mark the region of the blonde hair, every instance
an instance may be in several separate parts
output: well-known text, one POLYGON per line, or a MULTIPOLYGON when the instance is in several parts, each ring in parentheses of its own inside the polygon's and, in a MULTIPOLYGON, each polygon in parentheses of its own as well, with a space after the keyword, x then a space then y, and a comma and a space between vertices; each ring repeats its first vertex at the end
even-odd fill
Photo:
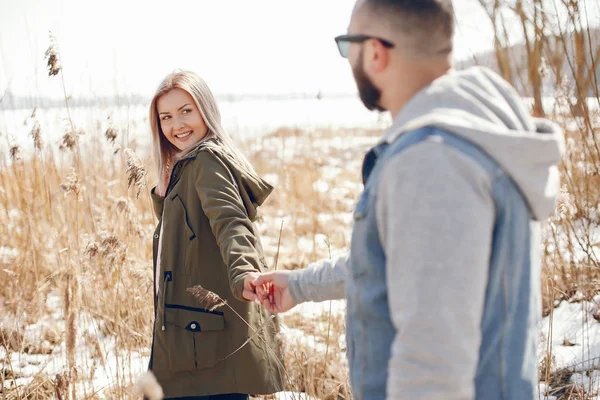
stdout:
POLYGON ((165 77, 157 89, 150 105, 149 117, 153 138, 153 150, 158 176, 157 188, 163 193, 166 189, 162 178, 165 173, 170 174, 170 169, 174 163, 196 150, 200 145, 208 140, 213 139, 217 146, 230 155, 234 163, 244 172, 254 177, 258 177, 253 167, 243 154, 237 149, 231 138, 222 127, 220 112, 214 97, 206 82, 195 73, 188 71, 181 71, 172 73, 165 77), (195 145, 182 152, 167 139, 162 130, 157 108, 157 102, 159 97, 176 88, 181 89, 187 92, 193 99, 208 129, 206 136, 195 145))

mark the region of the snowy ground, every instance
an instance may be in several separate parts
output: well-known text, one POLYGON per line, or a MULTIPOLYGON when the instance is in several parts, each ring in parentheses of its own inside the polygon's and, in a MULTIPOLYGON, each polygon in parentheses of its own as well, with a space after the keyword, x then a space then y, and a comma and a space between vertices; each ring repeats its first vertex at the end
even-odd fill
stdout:
MULTIPOLYGON (((118 351, 114 336, 107 336, 102 333, 102 323, 86 313, 80 313, 77 321, 78 331, 77 346, 75 351, 78 377, 82 383, 78 387, 78 397, 83 399, 121 382, 126 382, 143 373, 147 369, 149 354, 148 348, 138 351, 118 351)), ((61 298, 54 293, 47 297, 47 308, 55 311, 31 325, 26 325, 22 331, 24 336, 23 345, 30 348, 22 352, 11 352, 8 358, 6 349, 0 347, 0 371, 9 372, 3 386, 9 388, 29 385, 37 375, 43 374, 52 380, 56 375, 65 373, 67 369, 67 360, 66 341, 62 340, 60 345, 53 347, 45 337, 49 329, 55 332, 64 332, 64 316, 62 311, 61 298)), ((19 325, 21 321, 16 318, 3 320, 0 326, 10 332, 15 327, 8 324, 19 325)))
MULTIPOLYGON (((102 322, 85 313, 81 313, 78 319, 78 326, 85 327, 79 331, 76 350, 77 374, 80 382, 77 389, 78 399, 94 398, 99 399, 110 399, 110 389, 116 385, 126 385, 133 382, 147 370, 150 349, 141 349, 137 351, 119 351, 114 337, 103 335, 102 330, 102 322), (92 336, 97 342, 84 339, 92 336)), ((5 348, 0 348, 0 371, 4 371, 4 389, 22 388, 19 395, 25 397, 25 389, 36 377, 43 376, 50 379, 67 371, 67 354, 64 340, 59 346, 53 347, 48 341, 43 339, 45 328, 51 328, 55 330, 65 330, 60 296, 53 294, 48 297, 47 306, 57 311, 47 315, 37 323, 28 326, 23 330, 25 347, 30 348, 22 352, 11 352, 9 357, 5 348)), ((292 320, 296 315, 303 319, 313 318, 326 314, 340 315, 345 313, 345 305, 343 301, 302 304, 286 315, 292 320)), ((283 324, 282 333, 290 343, 301 343, 314 348, 316 352, 325 353, 325 347, 319 340, 303 331, 283 324)), ((277 400, 313 400, 304 393, 282 392, 277 394, 277 400)), ((18 319, 3 319, 0 328, 11 328, 6 324, 12 320, 18 324, 18 319)), ((343 334, 338 340, 345 344, 343 334)))
MULTIPOLYGON (((541 359, 549 351, 551 352, 552 364, 552 369, 556 371, 564 369, 572 373, 569 382, 584 390, 589 399, 600 399, 600 324, 597 320, 600 316, 600 294, 591 301, 575 301, 571 302, 563 301, 558 307, 554 309, 552 315, 545 318, 540 325, 540 341, 539 354, 541 359)), ((545 385, 541 385, 541 392, 551 394, 556 389, 545 385)), ((576 296, 573 300, 578 300, 576 296)))
MULTIPOLYGON (((540 356, 544 356, 550 343, 554 370, 567 369, 571 371, 570 383, 575 384, 584 389, 591 399, 600 398, 600 324, 596 319, 600 314, 600 294, 591 302, 563 302, 553 311, 552 318, 546 316, 540 325, 540 356), (549 338, 550 323, 552 323, 552 337, 549 338)), ((83 383, 78 387, 79 398, 88 398, 93 392, 100 398, 108 398, 101 395, 103 390, 121 382, 135 382, 136 377, 145 372, 148 360, 148 348, 137 351, 117 352, 114 338, 101 333, 100 322, 94 320, 90 315, 81 314, 78 322, 85 330, 80 331, 80 336, 92 335, 98 339, 99 347, 86 340, 78 340, 76 355, 79 375, 83 383), (97 354, 100 350, 102 355, 97 354)), ((36 324, 27 326, 25 332, 25 341, 39 346, 39 350, 32 353, 49 353, 43 354, 12 353, 8 359, 5 349, 0 349, 0 370, 12 371, 12 376, 5 376, 4 387, 27 386, 40 372, 51 378, 66 371, 66 351, 64 343, 54 348, 47 342, 39 341, 44 327, 62 328, 64 324, 59 297, 51 294, 48 298, 48 306, 57 310, 36 324)), ((330 311, 334 315, 345 315, 345 305, 343 301, 335 301, 320 303, 308 303, 300 305, 286 316, 283 320, 291 320, 295 317, 306 319, 329 315, 330 311)), ((313 348, 318 353, 325 353, 324 343, 302 330, 285 325, 282 330, 287 340, 292 343, 301 343, 313 348)), ((547 394, 549 399, 556 399, 550 394, 556 389, 542 383, 539 388, 542 395, 547 394)), ((280 393, 277 399, 299 399, 298 393, 280 393)), ((340 348, 345 348, 345 339, 343 334, 336 339, 340 342, 340 348)), ((325 325, 318 329, 327 329, 325 325)))

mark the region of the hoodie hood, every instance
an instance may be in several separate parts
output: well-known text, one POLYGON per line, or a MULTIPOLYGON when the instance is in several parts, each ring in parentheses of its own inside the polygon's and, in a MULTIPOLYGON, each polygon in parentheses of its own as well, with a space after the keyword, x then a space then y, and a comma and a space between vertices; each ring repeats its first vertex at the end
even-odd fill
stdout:
POLYGON ((231 174, 234 183, 238 189, 249 218, 253 222, 258 218, 258 207, 261 206, 274 189, 273 186, 260 177, 253 171, 248 171, 241 167, 239 163, 235 161, 234 156, 225 151, 220 144, 213 139, 210 139, 205 141, 196 149, 190 154, 190 158, 195 158, 196 154, 201 151, 210 151, 225 165, 231 174))
POLYGON ((561 129, 550 120, 532 118, 516 90, 494 72, 484 67, 472 67, 462 71, 453 70, 433 82, 415 95, 396 117, 392 126, 385 132, 382 141, 392 142, 402 133, 425 127, 433 126, 466 139, 477 145, 496 161, 517 185, 527 201, 533 218, 537 220, 543 220, 549 217, 554 210, 556 197, 560 186, 558 166, 564 152, 564 137, 561 129))

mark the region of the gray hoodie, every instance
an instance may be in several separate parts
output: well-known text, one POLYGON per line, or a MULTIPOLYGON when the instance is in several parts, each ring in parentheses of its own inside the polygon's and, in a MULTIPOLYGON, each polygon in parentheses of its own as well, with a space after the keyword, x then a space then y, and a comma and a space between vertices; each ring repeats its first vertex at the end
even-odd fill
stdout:
MULTIPOLYGON (((559 187, 558 165, 564 150, 564 140, 560 128, 550 121, 532 118, 516 91, 493 71, 482 67, 473 67, 463 71, 451 71, 433 82, 415 95, 396 117, 392 125, 383 135, 381 140, 390 143, 403 133, 428 126, 433 126, 467 139, 477 145, 493 158, 514 181, 525 197, 533 220, 543 221, 553 212, 559 187)), ((489 185, 480 166, 469 160, 462 154, 440 143, 428 141, 413 146, 387 163, 381 175, 380 194, 375 207, 382 243, 391 241, 384 236, 399 229, 388 229, 401 223, 400 211, 408 208, 406 188, 420 187, 424 181, 431 185, 448 179, 448 174, 415 173, 400 176, 397 172, 409 165, 423 165, 434 162, 445 168, 458 171, 460 176, 481 184, 481 191, 489 191, 489 185), (386 199, 393 199, 393 205, 385 204, 386 199)), ((290 275, 290 292, 296 303, 344 298, 347 262, 351 254, 332 261, 326 260, 310 265, 306 269, 295 271, 290 275)), ((388 292, 390 310, 394 320, 394 312, 407 306, 398 290, 391 290, 397 282, 418 282, 423 280, 409 274, 428 273, 423 270, 407 270, 403 266, 410 262, 410 251, 417 246, 427 247, 431 240, 445 239, 420 236, 420 226, 404 226, 400 226, 403 232, 410 232, 410 245, 401 247, 406 254, 387 254, 388 292)), ((452 282, 471 260, 485 256, 479 252, 489 251, 480 243, 462 243, 456 245, 452 259, 445 260, 445 254, 430 254, 430 264, 439 264, 441 258, 447 268, 435 270, 427 279, 442 283, 452 282)), ((486 273, 468 274, 469 284, 460 284, 461 295, 455 298, 473 298, 469 304, 459 303, 450 306, 464 309, 476 322, 480 320, 483 312, 482 290, 486 283, 486 273)), ((459 241, 465 229, 473 229, 473 219, 467 227, 450 219, 451 226, 444 227, 444 232, 455 232, 452 239, 459 241)), ((419 309, 436 309, 435 299, 415 293, 419 302, 419 309)), ((440 204, 433 197, 445 196, 443 193, 432 193, 431 198, 419 198, 421 210, 428 210, 428 204, 440 204)), ((476 219, 477 223, 489 225, 493 219, 493 207, 476 219)), ((452 210, 432 210, 431 215, 438 226, 445 221, 443 214, 452 210)), ((391 356, 388 389, 397 387, 393 381, 397 375, 393 370, 395 362, 391 356)), ((479 342, 478 332, 465 332, 464 341, 479 342)), ((452 348, 441 335, 438 342, 452 348)), ((457 393, 462 385, 457 379, 457 393)), ((447 196, 458 195, 455 190, 447 196)), ((449 296, 448 301, 452 302, 455 297, 449 296)), ((421 250, 417 254, 429 254, 421 250)), ((434 281, 430 287, 438 287, 434 281)), ((429 260, 418 260, 426 264, 429 260)))

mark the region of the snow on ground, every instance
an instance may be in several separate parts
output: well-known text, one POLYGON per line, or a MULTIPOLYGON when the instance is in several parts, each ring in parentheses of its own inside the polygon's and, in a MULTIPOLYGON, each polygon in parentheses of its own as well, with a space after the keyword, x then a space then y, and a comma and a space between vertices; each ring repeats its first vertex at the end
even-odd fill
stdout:
MULTIPOLYGON (((327 350, 327 346, 323 341, 301 329, 293 327, 293 322, 288 324, 288 321, 292 321, 299 317, 302 320, 316 320, 323 316, 327 317, 332 316, 345 316, 346 308, 345 300, 335 300, 318 303, 312 302, 300 304, 286 314, 282 314, 283 322, 281 331, 288 344, 304 344, 318 352, 324 354, 327 350)), ((328 327, 327 318, 321 318, 323 322, 316 324, 315 329, 323 333, 327 333, 328 327)), ((345 333, 336 332, 339 336, 337 340, 340 348, 345 350, 345 333)))
POLYGON ((317 400, 313 397, 309 396, 305 393, 302 393, 286 391, 284 392, 280 392, 276 394, 276 400, 317 400))
POLYGON ((309 302, 300 304, 288 313, 300 315, 304 318, 318 317, 324 314, 329 314, 330 310, 333 315, 344 315, 346 311, 346 304, 345 300, 335 300, 331 301, 327 301, 318 303, 313 302, 309 302))
MULTIPOLYGON (((135 382, 138 376, 146 372, 149 358, 149 349, 139 349, 139 351, 127 351, 119 350, 114 336, 107 336, 102 333, 101 322, 84 312, 78 316, 77 324, 78 328, 77 345, 75 351, 78 379, 78 398, 83 398, 97 391, 97 397, 102 398, 101 391, 114 385, 135 382), (86 340, 86 336, 97 340, 96 344, 86 340)), ((10 352, 9 358, 5 349, 0 347, 0 369, 7 376, 3 387, 10 388, 29 385, 37 375, 42 374, 52 379, 57 375, 68 371, 66 341, 61 339, 59 346, 53 346, 42 338, 45 329, 50 328, 63 332, 65 324, 60 297, 56 294, 50 294, 47 300, 46 306, 53 311, 34 324, 25 326, 22 332, 26 343, 39 346, 38 350, 28 351, 33 354, 10 352)), ((10 321, 19 325, 19 318, 6 318, 0 327, 9 331, 16 326, 9 326, 10 321)))
MULTIPOLYGON (((591 301, 562 302, 553 311, 552 317, 545 317, 540 324, 540 342, 539 355, 542 359, 551 343, 553 370, 566 368, 573 372, 569 382, 578 386, 591 396, 597 394, 600 389, 600 323, 596 320, 600 315, 600 294, 591 301)), ((114 337, 102 335, 100 324, 87 313, 82 313, 79 317, 78 323, 80 327, 76 357, 79 375, 87 377, 85 385, 79 388, 82 397, 92 391, 98 391, 124 381, 132 382, 147 369, 148 349, 127 352, 117 351, 114 337), (81 338, 87 334, 97 338, 103 356, 98 357, 96 347, 81 338)), ((0 369, 10 370, 14 375, 6 378, 5 387, 28 385, 37 374, 43 373, 50 377, 63 373, 67 370, 65 340, 58 346, 50 349, 50 354, 36 354, 12 353, 8 359, 5 349, 0 349, 0 369)), ((50 344, 40 342, 41 332, 49 326, 62 330, 64 326, 60 297, 55 293, 48 297, 47 307, 54 311, 38 322, 25 328, 25 337, 32 341, 36 339, 41 348, 48 348, 50 344)), ((299 317, 303 320, 312 320, 322 316, 343 316, 345 312, 345 301, 339 300, 330 302, 301 304, 284 316, 284 321, 299 317)), ((300 342, 315 349, 316 352, 325 352, 324 342, 300 329, 283 324, 282 333, 290 342, 300 342)), ((542 383, 539 390, 542 395, 548 394, 548 399, 557 398, 550 395, 554 388, 542 383)), ((300 395, 288 392, 278 394, 278 399, 299 399, 300 395)), ((327 325, 324 321, 314 327, 322 331, 327 330, 327 325)), ((340 348, 345 348, 344 335, 339 336, 340 348)))
MULTIPOLYGON (((600 318, 600 294, 591 301, 562 302, 553 311, 552 315, 544 318, 540 324, 540 333, 539 356, 540 360, 550 351, 552 371, 558 371, 564 369, 572 372, 568 382, 585 391, 587 399, 600 399, 600 324, 596 318, 600 318)), ((544 384, 540 390, 542 394, 546 393, 550 394, 556 389, 544 384)))
MULTIPOLYGON (((140 349, 140 351, 116 351, 115 337, 104 336, 101 331, 100 323, 85 312, 78 317, 78 326, 85 327, 80 329, 76 351, 77 372, 80 379, 78 390, 79 396, 84 399, 92 393, 96 393, 97 398, 106 398, 102 391, 118 384, 134 383, 147 369, 150 349, 140 349), (98 339, 98 346, 93 346, 83 338, 87 333, 98 339), (98 347, 103 354, 98 354, 98 347)), ((11 371, 4 383, 4 387, 9 388, 29 385, 37 375, 43 374, 51 378, 67 371, 67 355, 64 339, 61 344, 53 348, 47 345, 49 354, 31 354, 11 352, 9 358, 4 348, 0 348, 0 370, 11 371)), ((53 327, 57 329, 64 329, 64 322, 61 305, 61 299, 55 293, 48 297, 47 306, 53 311, 37 323, 27 326, 23 332, 27 341, 40 340, 41 334, 45 327, 53 327)), ((298 314, 302 318, 315 318, 324 314, 341 315, 345 314, 345 302, 340 300, 320 303, 304 303, 289 313, 288 318, 298 314)), ((300 341, 319 352, 325 352, 325 346, 314 337, 299 329, 286 327, 285 323, 281 330, 287 340, 296 343, 300 341)), ((304 393, 282 392, 276 396, 278 400, 315 400, 304 393)), ((338 340, 345 345, 343 335, 338 340)))
MULTIPOLYGON (((549 315, 540 322, 539 361, 544 358, 550 341, 553 362, 551 370, 556 371, 566 368, 572 373, 567 382, 586 392, 586 399, 593 400, 600 400, 600 323, 595 318, 600 318, 600 294, 591 301, 581 301, 576 296, 573 303, 564 301, 553 310, 552 319, 549 315), (550 329, 552 329, 552 337, 549 341, 550 329)), ((306 319, 314 318, 320 315, 329 315, 330 309, 330 302, 321 303, 305 303, 298 306, 288 314, 284 315, 284 322, 288 318, 300 317, 306 319)), ((283 326, 283 332, 288 339, 312 346, 319 352, 325 352, 324 343, 300 329, 283 326)), ((555 400, 559 397, 551 395, 558 389, 541 382, 539 391, 542 399, 555 400)), ((331 315, 343 316, 346 310, 344 301, 331 301, 331 315)), ((340 348, 345 348, 344 335, 340 337, 340 348)))
POLYGON ((18 249, 2 246, 0 246, 0 264, 4 264, 7 265, 13 262, 13 260, 17 258, 19 254, 19 250, 18 249))
POLYGON ((600 315, 599 302, 600 304, 600 295, 595 297, 593 301, 575 302, 571 303, 564 301, 553 311, 553 318, 547 317, 542 321, 540 332, 541 339, 540 352, 544 354, 550 341, 552 344, 552 355, 554 359, 554 367, 558 369, 567 368, 579 372, 600 367, 600 323, 596 320, 600 315), (552 330, 550 338, 550 328, 552 330))

